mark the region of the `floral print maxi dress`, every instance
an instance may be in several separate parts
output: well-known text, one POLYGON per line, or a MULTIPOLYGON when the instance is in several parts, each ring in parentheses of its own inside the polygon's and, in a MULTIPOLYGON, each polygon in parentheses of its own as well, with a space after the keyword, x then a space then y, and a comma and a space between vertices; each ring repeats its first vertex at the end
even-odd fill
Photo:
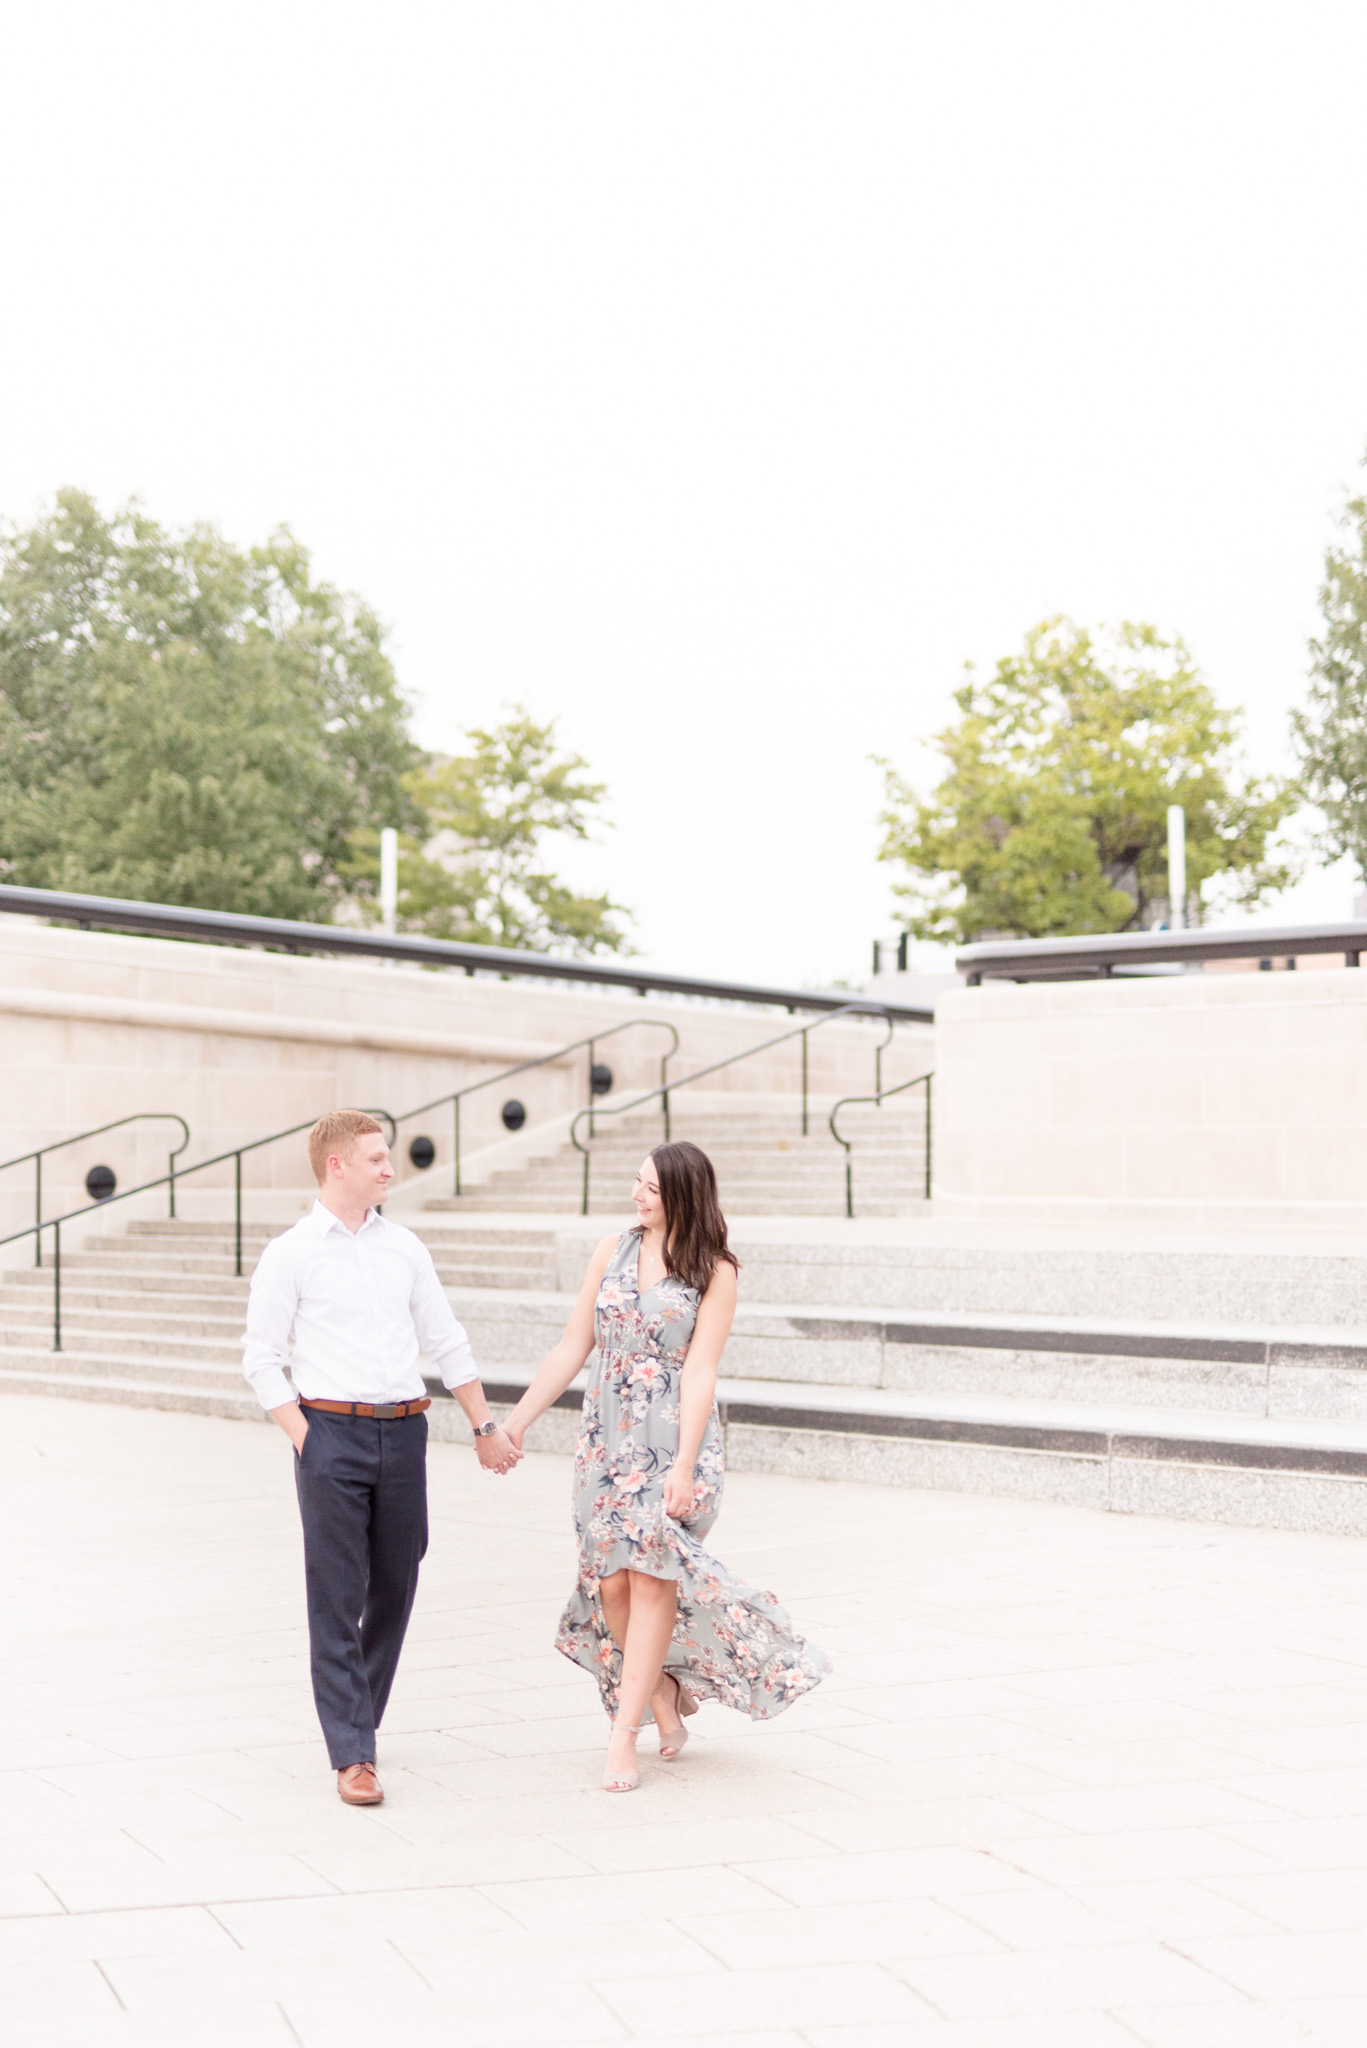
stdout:
POLYGON ((681 1376, 701 1297, 673 1276, 638 1294, 640 1228, 625 1232, 606 1266, 595 1307, 595 1352, 574 1459, 573 1506, 579 1545, 579 1580, 559 1624, 556 1648, 595 1675, 607 1713, 615 1715, 622 1657, 606 1625, 599 1590, 601 1580, 625 1567, 678 1582, 678 1616, 664 1667, 696 1698, 717 1700, 754 1718, 771 1718, 818 1683, 831 1667, 823 1652, 799 1638, 774 1596, 742 1583, 700 1545, 721 1511, 724 1450, 715 1406, 707 1424, 695 1468, 694 1508, 683 1523, 666 1516, 663 1501, 665 1481, 679 1449, 681 1376))

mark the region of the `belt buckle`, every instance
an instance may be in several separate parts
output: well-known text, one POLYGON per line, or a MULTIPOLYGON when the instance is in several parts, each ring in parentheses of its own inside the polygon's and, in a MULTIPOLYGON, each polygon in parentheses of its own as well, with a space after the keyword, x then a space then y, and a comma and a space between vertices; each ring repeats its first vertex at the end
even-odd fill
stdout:
POLYGON ((405 1404, 389 1403, 391 1404, 377 1405, 373 1408, 373 1419, 398 1419, 400 1406, 405 1404))

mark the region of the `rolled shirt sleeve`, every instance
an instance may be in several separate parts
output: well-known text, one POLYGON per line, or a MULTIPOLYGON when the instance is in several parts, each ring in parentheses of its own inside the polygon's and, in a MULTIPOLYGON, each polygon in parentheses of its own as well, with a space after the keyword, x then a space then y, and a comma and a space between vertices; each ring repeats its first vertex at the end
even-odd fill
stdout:
POLYGON ((430 1252, 423 1245, 410 1300, 410 1308, 416 1333, 423 1352, 437 1370, 448 1390, 476 1381, 479 1375, 466 1331, 455 1317, 436 1272, 430 1252))
POLYGON ((295 1401, 296 1391, 286 1372, 294 1317, 298 1303, 297 1277, 280 1239, 267 1244, 250 1282, 245 1335, 243 1339, 243 1372, 266 1411, 295 1401))

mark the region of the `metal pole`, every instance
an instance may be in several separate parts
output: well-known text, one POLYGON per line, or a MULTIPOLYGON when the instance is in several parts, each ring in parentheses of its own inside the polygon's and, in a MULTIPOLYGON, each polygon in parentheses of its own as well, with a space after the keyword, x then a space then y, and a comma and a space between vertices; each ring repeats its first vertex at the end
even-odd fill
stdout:
POLYGON ((589 1212, 590 1162, 590 1153, 586 1150, 584 1154, 582 1199, 581 1214, 587 1218, 589 1212))
POLYGON ((589 1114, 589 1135, 590 1139, 594 1138, 595 1132, 594 1104, 595 1100, 593 1071, 595 1062, 595 1051, 594 1042, 590 1039, 588 1047, 589 1077, 589 1092, 588 1096, 589 1114))
POLYGON ((54 1352, 62 1352, 61 1334, 61 1273, 60 1220, 54 1220, 54 1352))
POLYGON ((925 1197, 928 1202, 931 1198, 932 1182, 932 1089, 933 1075, 926 1076, 925 1144, 925 1197))
POLYGON ((845 1166, 846 1198, 846 1213, 847 1219, 853 1220, 852 1181, 852 1157, 850 1151, 847 1147, 845 1166))
POLYGON ((175 1155, 173 1151, 168 1157, 169 1214, 169 1219, 174 1220, 176 1215, 175 1204, 175 1155))
POLYGON ((242 1153, 240 1149, 235 1154, 235 1270, 237 1278, 242 1276, 242 1153))
POLYGON ((382 828, 380 836, 380 901, 382 930, 393 936, 397 927, 398 865, 398 834, 394 828, 382 828))
POLYGON ((1185 817, 1183 807, 1173 803, 1167 811, 1169 892, 1170 910, 1169 925, 1175 931, 1184 930, 1187 892, 1185 831, 1185 817))
POLYGON ((454 1196, 458 1197, 462 1194, 460 1156, 461 1150, 460 1101, 459 1093, 453 1099, 454 1196))
POLYGON ((41 1268, 42 1262, 41 1239, 42 1175, 41 1161, 42 1155, 40 1151, 35 1158, 36 1181, 35 1186, 35 1224, 39 1226, 35 1233, 35 1266, 41 1268))
POLYGON ((810 1027, 804 1027, 801 1034, 802 1108, 802 1133, 804 1137, 808 1135, 808 1031, 810 1027))

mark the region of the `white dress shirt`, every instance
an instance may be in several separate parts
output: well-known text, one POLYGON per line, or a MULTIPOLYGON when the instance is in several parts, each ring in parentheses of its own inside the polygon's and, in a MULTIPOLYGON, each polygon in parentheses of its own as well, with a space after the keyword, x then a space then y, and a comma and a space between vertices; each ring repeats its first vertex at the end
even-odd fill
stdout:
POLYGON ((447 1301, 427 1248, 416 1235, 372 1209, 355 1235, 319 1200, 306 1217, 267 1244, 251 1278, 244 1346, 244 1373, 267 1411, 296 1397, 384 1404, 422 1398, 425 1389, 419 1358, 425 1353, 450 1389, 479 1378, 468 1339, 447 1301))

